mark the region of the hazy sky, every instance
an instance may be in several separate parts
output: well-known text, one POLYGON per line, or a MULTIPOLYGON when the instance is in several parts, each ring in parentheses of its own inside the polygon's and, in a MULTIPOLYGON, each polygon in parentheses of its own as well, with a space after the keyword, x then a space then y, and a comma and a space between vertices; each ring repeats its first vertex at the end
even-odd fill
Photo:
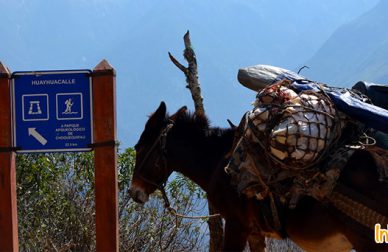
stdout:
POLYGON ((49 1, 39 0, 21 1, 0 0, 0 15, 2 19, 0 26, 0 59, 14 71, 93 68, 101 59, 106 58, 117 70, 117 88, 119 140, 129 147, 135 143, 143 127, 147 115, 155 109, 162 99, 166 102, 171 113, 185 104, 192 108, 191 98, 185 88, 184 76, 168 61, 167 52, 171 51, 182 61, 183 42, 182 37, 186 30, 190 29, 199 64, 199 72, 205 98, 205 106, 213 124, 225 126, 227 117, 237 123, 244 111, 248 110, 255 95, 237 84, 236 75, 238 68, 255 64, 271 64, 291 69, 297 69, 317 51, 338 27, 351 21, 372 8, 379 1, 375 0, 334 0, 320 1, 298 0, 293 1, 283 0, 229 0, 225 1, 185 0, 138 0, 134 1, 114 0, 85 0, 49 1))

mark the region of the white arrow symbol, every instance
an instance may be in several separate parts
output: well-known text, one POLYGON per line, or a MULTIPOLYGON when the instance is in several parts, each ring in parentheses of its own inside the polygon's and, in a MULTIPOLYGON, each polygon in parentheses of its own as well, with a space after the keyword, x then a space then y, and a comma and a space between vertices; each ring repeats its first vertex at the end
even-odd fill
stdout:
POLYGON ((43 145, 45 145, 47 142, 47 140, 40 134, 36 131, 36 128, 28 128, 28 135, 31 136, 32 136, 43 145))

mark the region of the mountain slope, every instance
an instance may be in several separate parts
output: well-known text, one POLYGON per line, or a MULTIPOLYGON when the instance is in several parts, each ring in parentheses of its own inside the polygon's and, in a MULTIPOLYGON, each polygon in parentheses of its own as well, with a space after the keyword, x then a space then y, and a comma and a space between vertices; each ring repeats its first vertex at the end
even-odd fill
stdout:
POLYGON ((121 67, 118 72, 128 80, 120 89, 119 99, 127 102, 121 109, 132 115, 121 119, 123 130, 136 137, 146 121, 146 114, 152 112, 161 100, 166 101, 171 114, 182 105, 192 106, 191 97, 186 89, 184 75, 168 60, 167 53, 169 51, 182 60, 183 42, 182 38, 187 29, 190 29, 193 44, 197 54, 199 66, 199 75, 202 86, 206 112, 215 125, 227 126, 226 119, 228 118, 237 123, 250 107, 250 103, 254 98, 255 94, 237 84, 236 76, 238 68, 255 64, 271 64, 295 70, 318 49, 339 24, 354 18, 347 7, 352 2, 346 1, 283 1, 271 1, 226 1, 222 2, 180 1, 163 2, 153 8, 139 21, 139 25, 131 30, 130 39, 123 41, 110 53, 113 64, 121 67), (131 120, 131 116, 139 120, 131 120))
POLYGON ((350 86, 360 80, 364 80, 384 83, 388 83, 388 30, 386 26, 388 23, 388 15, 386 15, 388 8, 388 1, 380 1, 373 9, 351 22, 341 27, 333 34, 316 54, 305 63, 311 68, 303 73, 309 77, 309 78, 339 86, 350 86))

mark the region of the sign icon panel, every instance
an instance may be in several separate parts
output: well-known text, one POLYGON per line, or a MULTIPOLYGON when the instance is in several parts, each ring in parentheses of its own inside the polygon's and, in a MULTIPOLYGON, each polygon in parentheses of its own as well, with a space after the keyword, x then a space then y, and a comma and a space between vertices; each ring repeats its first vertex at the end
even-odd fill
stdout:
POLYGON ((56 95, 56 110, 57 120, 78 120, 83 119, 83 104, 82 93, 60 93, 56 95))
POLYGON ((23 117, 23 121, 40 121, 49 120, 49 110, 48 95, 46 94, 27 94, 22 96, 23 117))
POLYGON ((39 152, 83 151, 90 150, 89 144, 92 144, 92 118, 91 79, 89 70, 77 70, 73 71, 21 72, 13 73, 13 89, 14 139, 14 146, 18 147, 20 153, 39 152))

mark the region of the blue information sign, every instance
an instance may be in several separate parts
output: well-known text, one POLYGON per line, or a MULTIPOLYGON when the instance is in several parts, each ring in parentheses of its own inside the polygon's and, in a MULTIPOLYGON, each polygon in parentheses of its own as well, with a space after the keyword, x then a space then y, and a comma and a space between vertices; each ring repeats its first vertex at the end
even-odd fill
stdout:
POLYGON ((91 71, 87 70, 77 70, 73 71, 19 72, 13 73, 13 104, 14 146, 18 147, 20 153, 41 152, 87 151, 91 150, 89 146, 92 142, 92 109, 91 86, 91 71))

